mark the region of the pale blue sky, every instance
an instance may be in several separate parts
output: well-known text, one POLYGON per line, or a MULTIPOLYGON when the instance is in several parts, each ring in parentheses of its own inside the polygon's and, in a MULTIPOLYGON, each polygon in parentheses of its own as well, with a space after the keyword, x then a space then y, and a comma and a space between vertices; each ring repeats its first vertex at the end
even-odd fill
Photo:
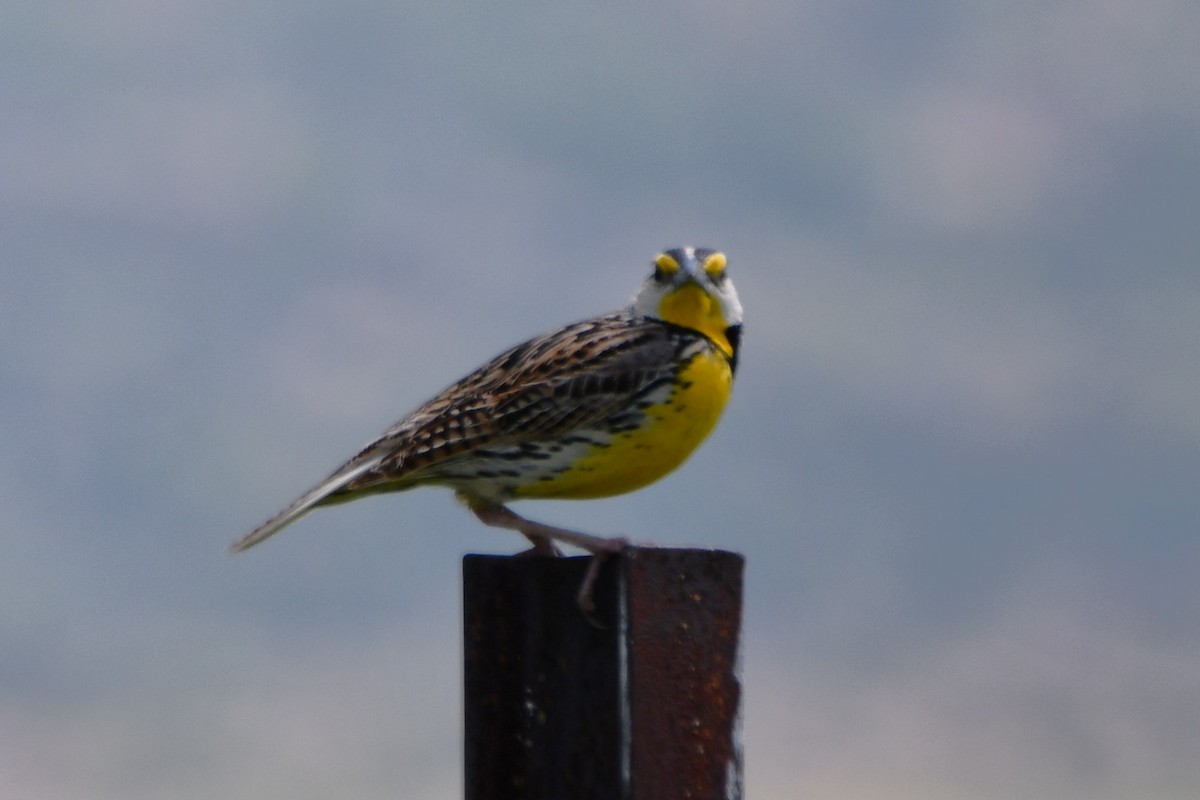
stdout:
POLYGON ((740 550, 748 556, 745 638, 747 792, 754 798, 1192 798, 1200 784, 1200 234, 1200 10, 1180 0, 992 4, 795 2, 587 4, 151 2, 7 3, 0 39, 0 529, 0 796, 27 798, 458 798, 461 794, 458 604, 461 554, 519 550, 518 538, 480 526, 443 491, 421 491, 324 510, 236 560, 224 549, 408 410, 500 350, 537 332, 627 303, 657 250, 687 243, 726 250, 746 311, 744 354, 733 404, 711 441, 680 472, 638 494, 599 502, 522 504, 529 516, 590 531, 740 550))

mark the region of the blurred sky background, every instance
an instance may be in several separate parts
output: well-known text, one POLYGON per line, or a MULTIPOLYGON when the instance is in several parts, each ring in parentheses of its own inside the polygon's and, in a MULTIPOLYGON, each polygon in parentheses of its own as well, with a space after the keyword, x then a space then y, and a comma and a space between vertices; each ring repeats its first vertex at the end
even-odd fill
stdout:
POLYGON ((9 0, 0 40, 0 796, 24 800, 461 797, 460 556, 519 550, 520 538, 481 526, 444 491, 426 490, 319 511, 265 546, 233 559, 225 548, 421 401, 504 348, 548 328, 626 304, 660 248, 690 243, 725 249, 747 313, 744 352, 733 402, 712 440, 677 474, 635 495, 595 502, 518 504, 536 519, 601 533, 740 550, 747 555, 745 641, 747 798, 1194 799, 1200 782, 1200 6, 1191 0, 991 3, 865 2, 420 3, 143 0, 50 3, 9 0))

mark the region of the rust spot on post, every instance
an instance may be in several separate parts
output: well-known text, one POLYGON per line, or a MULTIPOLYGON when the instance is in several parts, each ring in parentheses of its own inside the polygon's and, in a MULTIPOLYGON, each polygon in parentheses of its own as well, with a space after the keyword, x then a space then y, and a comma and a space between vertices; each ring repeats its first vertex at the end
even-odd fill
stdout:
POLYGON ((629 619, 628 664, 632 728, 631 757, 633 798, 721 798, 741 796, 740 710, 741 684, 737 673, 741 610, 742 558, 733 554, 688 550, 634 550, 624 562, 629 619))

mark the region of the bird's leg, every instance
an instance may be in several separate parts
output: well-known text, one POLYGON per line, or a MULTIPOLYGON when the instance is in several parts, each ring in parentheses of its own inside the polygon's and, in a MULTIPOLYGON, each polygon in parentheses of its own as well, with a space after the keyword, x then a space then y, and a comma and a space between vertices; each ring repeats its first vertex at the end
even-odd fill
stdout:
POLYGON ((532 549, 516 554, 520 556, 561 557, 562 553, 550 537, 524 529, 521 524, 529 522, 501 505, 471 500, 467 500, 468 506, 481 522, 490 526, 499 527, 519 532, 531 542, 532 549))
POLYGON ((536 544, 540 541, 551 540, 571 545, 595 554, 600 553, 612 554, 623 550, 628 544, 627 540, 616 538, 611 539, 543 524, 520 516, 503 505, 472 500, 468 505, 481 521, 490 526, 500 527, 520 532, 536 544))
POLYGON ((600 568, 608 558, 623 551, 630 544, 625 538, 606 538, 543 524, 524 518, 500 504, 471 498, 464 498, 472 512, 485 524, 517 531, 526 536, 534 545, 534 552, 546 551, 557 552, 553 542, 562 542, 590 552, 593 556, 577 597, 580 608, 589 613, 594 609, 592 593, 600 568))
POLYGON ((517 554, 517 556, 552 557, 563 557, 562 551, 555 545, 553 541, 545 537, 524 534, 533 546, 530 549, 517 554))

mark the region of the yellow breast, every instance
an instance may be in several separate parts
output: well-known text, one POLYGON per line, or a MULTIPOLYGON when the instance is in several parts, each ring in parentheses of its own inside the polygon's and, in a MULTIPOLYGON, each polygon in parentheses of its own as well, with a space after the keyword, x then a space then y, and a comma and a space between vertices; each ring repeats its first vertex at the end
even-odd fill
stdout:
POLYGON ((537 481, 516 490, 517 497, 579 499, 611 496, 635 490, 660 478, 677 468, 712 431, 730 396, 733 376, 729 361, 723 354, 712 349, 704 349, 692 358, 681 371, 667 400, 647 408, 642 423, 637 429, 615 433, 607 445, 592 447, 566 470, 548 480, 537 481))

